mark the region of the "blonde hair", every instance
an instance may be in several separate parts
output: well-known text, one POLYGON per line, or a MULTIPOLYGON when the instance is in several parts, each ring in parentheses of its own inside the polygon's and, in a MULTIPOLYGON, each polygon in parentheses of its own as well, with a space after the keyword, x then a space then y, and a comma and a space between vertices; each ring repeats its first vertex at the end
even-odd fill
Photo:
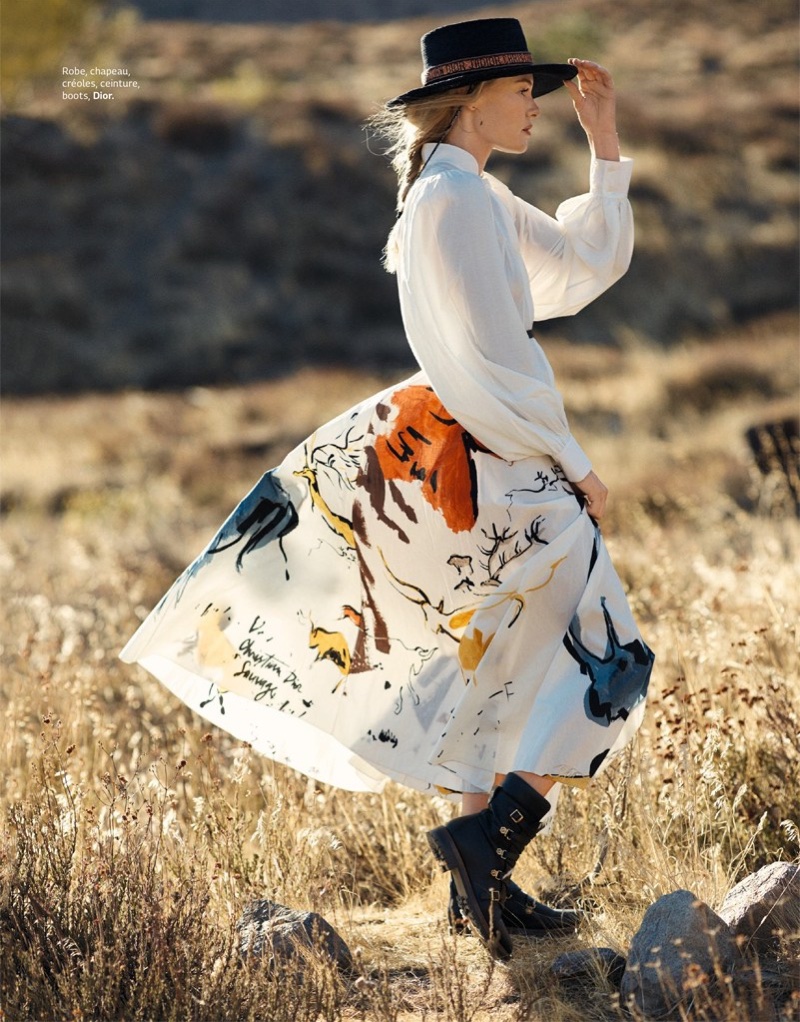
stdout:
MULTIPOLYGON (((398 108, 384 108, 367 122, 367 129, 373 129, 390 143, 384 155, 389 156, 398 178, 397 208, 398 216, 402 213, 409 190, 424 168, 422 151, 425 144, 443 142, 461 108, 474 100, 487 83, 482 81, 472 85, 446 91, 398 108)), ((387 241, 383 262, 388 272, 394 272, 396 267, 396 224, 387 241)))

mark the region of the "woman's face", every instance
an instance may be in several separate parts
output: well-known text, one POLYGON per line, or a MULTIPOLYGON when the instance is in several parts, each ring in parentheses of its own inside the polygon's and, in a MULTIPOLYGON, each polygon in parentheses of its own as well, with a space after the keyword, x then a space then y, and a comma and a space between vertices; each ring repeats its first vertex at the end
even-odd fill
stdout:
POLYGON ((473 119, 473 129, 489 148, 511 153, 522 153, 526 151, 531 135, 533 120, 539 113, 539 108, 532 95, 533 79, 532 74, 513 78, 502 78, 490 81, 486 84, 474 103, 477 116, 473 119))

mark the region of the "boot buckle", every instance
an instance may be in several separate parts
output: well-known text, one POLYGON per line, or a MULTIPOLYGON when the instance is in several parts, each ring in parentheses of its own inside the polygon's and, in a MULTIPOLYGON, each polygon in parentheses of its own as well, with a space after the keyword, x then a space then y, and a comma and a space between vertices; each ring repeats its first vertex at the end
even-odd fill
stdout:
MULTIPOLYGON (((503 875, 500 870, 493 869, 489 872, 491 876, 496 879, 501 879, 503 875)), ((493 890, 495 889, 490 889, 493 890)))
POLYGON ((500 827, 500 832, 504 837, 508 837, 508 836, 511 832, 510 828, 504 827, 500 827))
POLYGON ((524 816, 518 809, 514 809, 510 814, 510 817, 513 822, 517 823, 521 822, 524 818, 524 816))
POLYGON ((500 847, 496 848, 496 853, 501 859, 505 858, 507 853, 507 849, 499 848, 500 847))

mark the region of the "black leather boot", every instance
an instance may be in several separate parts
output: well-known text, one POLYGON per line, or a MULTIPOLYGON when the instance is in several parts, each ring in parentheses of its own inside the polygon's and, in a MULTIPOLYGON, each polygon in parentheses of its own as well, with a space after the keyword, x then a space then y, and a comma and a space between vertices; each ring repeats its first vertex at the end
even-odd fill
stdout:
MULTIPOLYGON (((572 910, 561 910, 552 908, 536 900, 510 879, 506 879, 507 896, 502 905, 501 915, 509 934, 532 938, 557 937, 569 934, 576 930, 581 918, 580 913, 572 910)), ((451 878, 448 915, 451 932, 458 933, 466 933, 469 929, 469 920, 461 910, 456 886, 451 878)))
POLYGON ((517 775, 510 773, 494 791, 485 810, 471 815, 459 817, 427 833, 429 844, 444 869, 452 871, 457 893, 457 903, 462 913, 468 917, 471 927, 495 958, 509 958, 513 950, 510 934, 503 916, 503 907, 508 895, 506 881, 524 848, 540 829, 541 821, 550 809, 550 803, 517 775))

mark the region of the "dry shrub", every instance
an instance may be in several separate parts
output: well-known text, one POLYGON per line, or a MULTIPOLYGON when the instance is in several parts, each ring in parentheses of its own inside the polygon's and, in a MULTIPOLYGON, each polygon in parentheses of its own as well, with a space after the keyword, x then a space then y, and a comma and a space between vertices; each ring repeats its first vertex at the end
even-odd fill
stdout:
POLYGON ((592 53, 593 59, 602 60, 608 33, 603 21, 584 11, 576 12, 548 19, 539 26, 536 37, 530 44, 537 60, 543 62, 562 62, 568 55, 592 53))
POLYGON ((154 118, 153 127, 154 134, 168 143, 175 146, 204 154, 214 154, 227 151, 235 141, 236 127, 231 113, 221 106, 209 103, 193 103, 183 102, 163 106, 154 118))
POLYGON ((285 996, 286 975, 241 961, 230 914, 220 911, 219 886, 225 887, 222 871, 237 867, 229 832, 222 844, 227 851, 225 867, 208 855, 213 843, 179 837, 174 791, 156 769, 147 783, 116 772, 113 762, 91 789, 69 773, 75 747, 64 743, 61 725, 45 718, 41 752, 31 772, 35 794, 11 805, 3 851, 3 877, 0 919, 4 937, 0 958, 0 992, 10 1018, 245 1019, 269 1017, 273 1020, 335 1018, 343 987, 331 965, 321 962, 306 971, 290 1003, 285 996))
POLYGON ((686 377, 671 380, 665 388, 665 394, 671 414, 690 412, 707 413, 720 404, 734 401, 753 395, 766 399, 773 398, 777 393, 772 374, 755 369, 751 361, 744 359, 727 358, 716 364, 707 364, 699 366, 694 373, 686 377))

